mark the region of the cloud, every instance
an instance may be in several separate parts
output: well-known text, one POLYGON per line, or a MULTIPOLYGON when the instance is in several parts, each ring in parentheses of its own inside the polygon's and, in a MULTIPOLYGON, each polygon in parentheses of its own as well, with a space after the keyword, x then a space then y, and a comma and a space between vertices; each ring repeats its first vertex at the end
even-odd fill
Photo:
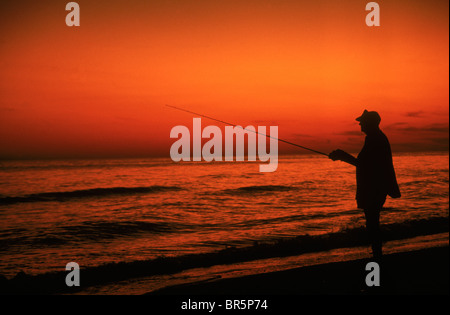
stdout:
POLYGON ((446 145, 448 147, 449 142, 449 138, 447 137, 441 137, 437 138, 429 138, 428 140, 434 143, 441 145, 446 145))
MULTIPOLYGON (((449 125, 447 122, 443 123, 434 123, 423 125, 414 124, 407 122, 397 122, 380 128, 385 132, 389 139, 392 146, 393 151, 415 152, 440 151, 448 151, 449 131, 449 125)), ((351 149, 359 150, 362 144, 364 135, 361 131, 353 130, 341 131, 343 132, 334 133, 334 135, 344 137, 340 142, 343 149, 353 150, 351 149)))
POLYGON ((414 126, 406 124, 403 124, 394 126, 395 124, 390 126, 390 129, 402 132, 424 133, 449 133, 449 124, 447 123, 433 123, 435 124, 431 124, 423 126, 414 126))
POLYGON ((435 123, 422 126, 418 126, 405 123, 392 124, 389 131, 392 135, 392 145, 394 150, 407 151, 448 151, 449 145, 448 146, 449 136, 449 123, 435 123))
POLYGON ((410 111, 412 112, 408 112, 404 115, 408 117, 418 118, 426 116, 426 113, 423 111, 410 111))
POLYGON ((387 130, 396 130, 400 128, 402 128, 402 126, 409 126, 409 124, 405 122, 398 122, 396 123, 390 124, 383 127, 382 129, 387 130))

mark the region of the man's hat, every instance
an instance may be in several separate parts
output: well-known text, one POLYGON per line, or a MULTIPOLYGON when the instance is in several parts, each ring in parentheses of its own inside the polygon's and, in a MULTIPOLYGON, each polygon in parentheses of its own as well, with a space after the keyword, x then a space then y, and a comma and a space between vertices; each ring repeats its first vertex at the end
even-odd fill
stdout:
POLYGON ((378 126, 381 120, 381 119, 380 115, 375 111, 370 111, 364 110, 363 114, 359 117, 356 118, 356 121, 364 122, 374 124, 378 126))

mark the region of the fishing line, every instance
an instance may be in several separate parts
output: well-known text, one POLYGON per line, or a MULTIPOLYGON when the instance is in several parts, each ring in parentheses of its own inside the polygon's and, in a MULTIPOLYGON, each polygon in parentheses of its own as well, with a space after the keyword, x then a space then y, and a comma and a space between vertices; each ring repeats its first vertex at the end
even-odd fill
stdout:
POLYGON ((228 125, 234 126, 235 127, 239 127, 245 130, 253 132, 267 137, 267 138, 271 138, 285 143, 294 146, 313 152, 319 154, 324 155, 328 157, 328 154, 309 148, 292 142, 277 138, 261 133, 258 132, 254 130, 250 130, 242 127, 242 126, 221 120, 205 115, 188 110, 180 108, 175 106, 169 105, 166 104, 165 106, 178 110, 196 115, 215 121, 228 125))

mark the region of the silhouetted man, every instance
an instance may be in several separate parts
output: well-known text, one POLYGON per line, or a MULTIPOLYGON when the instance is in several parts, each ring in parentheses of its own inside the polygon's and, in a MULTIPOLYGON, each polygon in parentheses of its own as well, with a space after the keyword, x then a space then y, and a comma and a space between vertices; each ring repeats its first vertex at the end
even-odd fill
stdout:
POLYGON ((360 122, 361 129, 366 135, 365 142, 363 147, 357 158, 339 149, 334 151, 329 154, 329 158, 334 161, 340 160, 356 166, 356 175, 357 187, 356 198, 358 207, 364 210, 366 221, 366 226, 371 244, 374 258, 380 258, 382 254, 382 243, 380 229, 380 212, 388 195, 394 198, 398 198, 401 196, 396 177, 392 159, 392 155, 389 141, 383 132, 379 129, 379 125, 381 118, 377 112, 365 110, 361 116, 355 119, 360 122))

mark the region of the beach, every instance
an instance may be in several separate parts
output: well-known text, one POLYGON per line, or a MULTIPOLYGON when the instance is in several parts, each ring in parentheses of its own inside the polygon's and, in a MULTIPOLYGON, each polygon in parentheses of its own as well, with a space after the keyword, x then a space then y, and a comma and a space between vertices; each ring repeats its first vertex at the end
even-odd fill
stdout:
POLYGON ((235 278, 184 284, 165 288, 147 293, 152 295, 286 295, 331 294, 350 294, 354 295, 375 294, 449 294, 449 249, 448 246, 431 248, 415 251, 391 254, 384 256, 380 266, 380 287, 366 287, 365 282, 366 275, 370 272, 365 270, 366 265, 372 259, 364 259, 310 266, 275 272, 259 274, 235 278))

